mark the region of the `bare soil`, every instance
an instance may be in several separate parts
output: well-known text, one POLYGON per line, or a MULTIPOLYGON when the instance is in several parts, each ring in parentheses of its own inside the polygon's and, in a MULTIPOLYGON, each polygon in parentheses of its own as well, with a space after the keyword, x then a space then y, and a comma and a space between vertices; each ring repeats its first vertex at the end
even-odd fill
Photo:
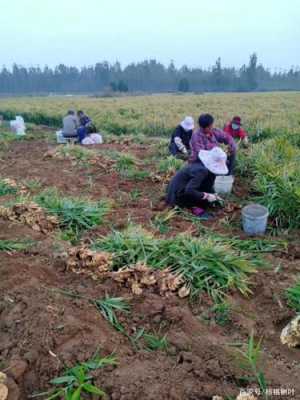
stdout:
MULTIPOLYGON (((88 360, 98 349, 103 356, 115 353, 119 366, 106 368, 96 373, 95 383, 107 393, 107 400, 210 400, 215 395, 235 397, 241 388, 248 385, 241 378, 245 376, 236 357, 232 343, 245 343, 251 331, 258 337, 263 337, 263 356, 262 367, 269 388, 291 388, 295 390, 294 399, 300 399, 300 349, 289 349, 280 344, 280 331, 295 314, 287 307, 283 291, 291 285, 300 271, 299 248, 296 237, 291 237, 290 254, 274 254, 266 257, 266 267, 253 276, 252 293, 247 299, 236 293, 230 293, 229 300, 232 307, 231 321, 223 326, 218 325, 214 319, 208 317, 212 304, 206 295, 192 304, 174 295, 164 298, 150 289, 137 298, 125 288, 110 280, 99 282, 85 276, 66 271, 59 257, 63 247, 68 245, 60 240, 55 232, 45 235, 24 225, 0 220, 0 239, 20 239, 29 238, 35 241, 34 246, 21 253, 0 253, 0 369, 9 376, 9 400, 28 399, 32 394, 49 389, 49 381, 63 373, 64 367, 88 360), (135 348, 124 335, 116 331, 88 301, 68 297, 61 293, 61 289, 76 292, 88 298, 102 298, 106 295, 127 298, 131 306, 131 314, 118 316, 128 334, 133 335, 140 328, 166 335, 170 345, 167 351, 152 352, 135 348)), ((56 187, 65 195, 86 196, 92 199, 110 198, 115 206, 103 225, 85 234, 84 241, 106 234, 114 227, 121 230, 130 221, 153 230, 151 219, 165 208, 162 198, 165 189, 161 183, 155 183, 149 178, 137 182, 123 179, 115 172, 108 174, 96 165, 88 166, 43 157, 52 146, 41 140, 12 143, 1 156, 0 176, 12 178, 21 183, 30 180, 40 180, 41 188, 56 187), (137 199, 131 197, 130 192, 137 189, 142 193, 137 199)), ((219 232, 242 236, 238 224, 240 211, 238 206, 229 212, 218 210, 216 220, 206 223, 219 232), (230 229, 223 221, 227 217, 238 223, 230 229)), ((198 234, 195 225, 177 215, 170 223, 169 236, 184 232, 198 234)), ((129 145, 130 152, 141 159, 150 153, 145 146, 129 145)), ((247 190, 238 180, 235 195, 242 200, 247 190)), ((127 152, 129 146, 112 144, 104 147, 127 152)), ((0 205, 8 198, 0 197, 0 205)), ((287 399, 284 395, 275 399, 287 399)))

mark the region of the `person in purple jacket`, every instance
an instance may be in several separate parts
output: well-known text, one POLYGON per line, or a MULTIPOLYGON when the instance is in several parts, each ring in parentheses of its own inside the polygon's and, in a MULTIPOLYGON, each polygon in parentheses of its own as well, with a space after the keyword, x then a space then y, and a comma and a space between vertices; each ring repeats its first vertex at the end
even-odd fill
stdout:
POLYGON ((210 150, 222 143, 228 146, 228 154, 227 161, 228 171, 228 175, 232 175, 234 171, 234 167, 235 163, 237 147, 235 142, 233 138, 222 130, 213 127, 214 119, 210 114, 202 114, 199 118, 199 129, 193 133, 190 144, 191 150, 191 155, 189 159, 190 163, 198 162, 198 155, 200 150, 210 150))

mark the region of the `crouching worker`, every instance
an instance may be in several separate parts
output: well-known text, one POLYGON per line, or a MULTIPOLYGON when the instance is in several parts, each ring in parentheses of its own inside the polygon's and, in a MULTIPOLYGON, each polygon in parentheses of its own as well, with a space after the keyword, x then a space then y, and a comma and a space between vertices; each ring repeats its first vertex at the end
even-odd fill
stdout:
POLYGON ((214 122, 214 118, 209 114, 202 114, 199 118, 199 129, 193 133, 190 145, 191 145, 191 155, 189 161, 191 163, 198 162, 198 156, 200 150, 210 150, 223 144, 227 146, 228 157, 227 162, 229 172, 227 173, 232 176, 234 172, 235 160, 236 156, 237 146, 233 138, 222 130, 213 127, 214 122))
POLYGON ((199 155, 199 161, 190 164, 182 169, 174 176, 169 185, 167 191, 167 196, 166 200, 169 206, 178 206, 182 208, 190 208, 193 214, 202 218, 207 218, 210 216, 205 211, 205 209, 209 203, 213 203, 222 199, 215 194, 213 188, 216 175, 225 175, 229 172, 226 164, 227 158, 226 154, 220 147, 216 147, 211 150, 200 150, 199 155))
POLYGON ((77 132, 78 123, 77 120, 75 113, 75 111, 71 110, 69 110, 67 114, 63 119, 63 124, 62 133, 65 138, 76 138, 78 137, 77 132))
POLYGON ((96 133, 96 128, 92 122, 92 120, 82 111, 78 111, 77 114, 78 119, 79 123, 79 127, 77 131, 79 139, 79 142, 82 143, 82 142, 87 135, 92 133, 96 133))
POLYGON ((170 153, 174 156, 180 158, 187 159, 189 155, 190 151, 190 142, 192 135, 194 127, 194 122, 193 117, 187 116, 176 128, 172 135, 169 147, 170 153))
POLYGON ((241 142, 246 145, 248 144, 248 136, 246 132, 242 127, 241 119, 239 116, 235 116, 231 121, 226 124, 224 128, 224 132, 225 132, 235 139, 238 139, 239 142, 241 142))

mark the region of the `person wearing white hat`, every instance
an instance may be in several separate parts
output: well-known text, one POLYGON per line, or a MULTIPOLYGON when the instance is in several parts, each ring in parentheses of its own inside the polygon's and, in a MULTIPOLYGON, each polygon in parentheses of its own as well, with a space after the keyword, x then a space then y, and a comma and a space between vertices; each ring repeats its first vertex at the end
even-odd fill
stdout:
POLYGON ((201 207, 205 207, 208 203, 212 203, 221 200, 220 197, 213 193, 214 192, 213 188, 216 175, 226 175, 228 172, 228 168, 226 164, 227 158, 226 154, 221 148, 217 147, 209 151, 201 150, 198 155, 198 162, 192 163, 180 170, 172 179, 168 187, 166 201, 171 206, 178 206, 184 208, 192 208, 192 212, 196 215, 200 216, 206 211, 201 207))
POLYGON ((190 116, 186 116, 184 120, 178 125, 172 135, 169 147, 170 153, 175 156, 181 158, 188 158, 190 150, 190 142, 192 135, 194 127, 194 119, 190 116))

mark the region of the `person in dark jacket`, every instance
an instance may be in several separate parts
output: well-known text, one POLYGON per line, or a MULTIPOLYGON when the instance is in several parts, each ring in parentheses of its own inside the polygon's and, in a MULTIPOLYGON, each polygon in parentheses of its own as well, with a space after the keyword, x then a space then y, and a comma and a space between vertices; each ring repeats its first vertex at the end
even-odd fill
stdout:
POLYGON ((178 206, 182 208, 192 208, 193 213, 200 216, 204 211, 203 207, 204 207, 209 203, 215 202, 221 199, 214 193, 213 187, 216 175, 225 175, 229 172, 226 163, 227 157, 225 152, 220 147, 216 147, 208 151, 202 149, 199 153, 199 161, 194 163, 189 164, 178 172, 173 178, 170 183, 167 190, 167 196, 166 201, 169 206, 178 206))
POLYGON ((97 132, 93 124, 91 119, 82 111, 78 111, 77 113, 77 117, 79 122, 79 127, 77 130, 80 144, 82 141, 88 134, 97 132))
POLYGON ((190 142, 192 135, 194 127, 194 122, 193 117, 187 116, 176 128, 172 135, 169 147, 170 153, 174 156, 181 158, 187 158, 189 154, 190 150, 190 142))

